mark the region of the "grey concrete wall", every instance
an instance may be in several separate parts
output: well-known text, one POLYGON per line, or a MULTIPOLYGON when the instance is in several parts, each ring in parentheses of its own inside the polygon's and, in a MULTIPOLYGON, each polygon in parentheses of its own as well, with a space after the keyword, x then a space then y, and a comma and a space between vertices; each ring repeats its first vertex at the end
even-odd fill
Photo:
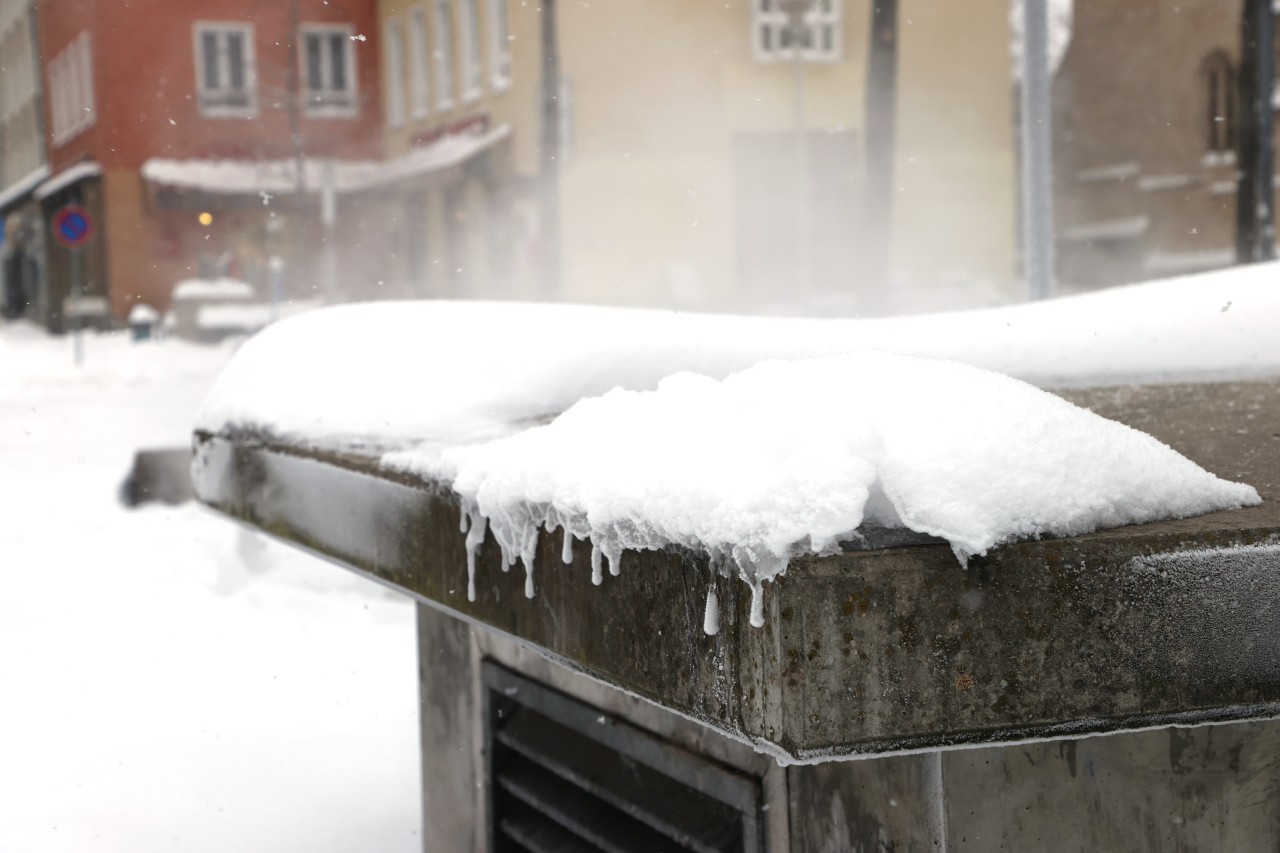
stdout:
POLYGON ((1274 850, 1280 847, 1280 720, 1187 728, 1170 728, 1076 739, 783 767, 719 732, 575 671, 506 636, 471 624, 426 605, 419 605, 425 848, 429 851, 487 850, 480 660, 487 657, 658 735, 764 780, 767 849, 774 851, 860 851, 866 853, 986 853, 990 851, 1107 853, 1274 850))
POLYGON ((792 851, 912 851, 1054 853, 1106 853, 1276 850, 1280 845, 1280 720, 1194 728, 1172 728, 1063 741, 794 767, 788 773, 793 832, 792 851))

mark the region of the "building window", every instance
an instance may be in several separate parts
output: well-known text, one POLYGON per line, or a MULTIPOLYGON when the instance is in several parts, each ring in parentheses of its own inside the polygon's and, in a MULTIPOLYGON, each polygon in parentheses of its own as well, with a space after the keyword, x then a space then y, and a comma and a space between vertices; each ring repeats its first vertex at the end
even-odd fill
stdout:
POLYGON ((839 59, 841 50, 840 26, 841 22, 840 0, 753 0, 752 36, 756 58, 768 61, 800 58, 807 61, 833 61, 839 59))
POLYGON ((304 25, 301 29, 301 50, 300 55, 304 110, 311 115, 348 117, 357 114, 354 38, 353 28, 343 25, 304 25))
POLYGON ((1224 155, 1235 150, 1236 138, 1236 82, 1234 70, 1230 60, 1225 53, 1220 52, 1210 55, 1204 62, 1203 69, 1206 98, 1206 112, 1207 150, 1210 154, 1224 155))
POLYGON ((50 107, 52 122, 52 138, 55 145, 61 145, 93 125, 96 117, 95 110, 91 44, 89 33, 84 31, 50 62, 48 68, 50 107))
POLYGON ((461 22, 462 26, 463 91, 462 100, 473 100, 480 97, 483 77, 479 25, 478 0, 460 0, 462 7, 461 22))
POLYGON ((404 78, 405 74, 401 26, 397 18, 393 17, 386 20, 384 34, 386 67, 385 71, 386 109, 388 126, 395 127, 402 125, 405 119, 404 78))
POLYGON ((412 114, 414 118, 421 118, 427 115, 429 110, 429 88, 427 24, 425 7, 420 4, 411 9, 409 23, 409 53, 410 59, 409 80, 412 114))
POLYGON ((435 43, 434 56, 436 64, 437 94, 437 105, 442 109, 452 106, 454 91, 453 15, 450 0, 435 0, 435 43))
POLYGON ((492 68, 492 84, 494 89, 500 91, 506 89, 511 83, 512 65, 507 0, 490 0, 489 15, 490 44, 492 68))
POLYGON ((245 24, 197 22, 194 27, 197 92, 199 109, 203 115, 217 117, 251 117, 256 113, 253 26, 245 24))

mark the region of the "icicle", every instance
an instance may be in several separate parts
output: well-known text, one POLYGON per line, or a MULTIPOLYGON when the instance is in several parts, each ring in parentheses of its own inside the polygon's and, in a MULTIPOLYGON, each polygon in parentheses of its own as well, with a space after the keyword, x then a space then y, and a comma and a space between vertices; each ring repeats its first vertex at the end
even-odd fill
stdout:
POLYGON ((469 519, 470 523, 465 542, 467 550, 468 582, 468 601, 474 602, 476 598, 475 583, 475 571, 477 555, 479 549, 484 540, 487 526, 487 519, 477 511, 473 517, 469 519))
POLYGON ((593 540, 591 555, 592 577, 592 584, 599 586, 602 582, 602 555, 599 546, 593 540))
POLYGON ((459 510, 460 512, 459 531, 464 534, 468 532, 468 525, 470 518, 471 511, 466 505, 461 505, 459 510))
POLYGON ((533 580, 533 553, 522 554, 520 559, 524 566, 526 575, 525 584, 525 594, 526 598, 531 599, 535 597, 535 590, 533 580))
POLYGON ((718 599, 714 582, 713 580, 708 587, 704 617, 703 631, 708 635, 717 635, 720 628, 720 617, 718 599))
POLYGON ((510 567, 515 563, 515 555, 501 538, 499 538, 499 544, 501 549, 502 559, 502 570, 504 573, 509 571, 510 567))
POLYGON ((748 581, 750 585, 752 594, 750 616, 750 623, 752 627, 759 628, 763 627, 764 623, 763 614, 763 598, 762 581, 757 578, 754 578, 748 581))
POLYGON ((573 535, 567 525, 563 527, 562 560, 564 564, 571 564, 573 561, 573 535))
POLYGON ((610 576, 620 576, 622 550, 606 543, 604 553, 608 563, 610 576))

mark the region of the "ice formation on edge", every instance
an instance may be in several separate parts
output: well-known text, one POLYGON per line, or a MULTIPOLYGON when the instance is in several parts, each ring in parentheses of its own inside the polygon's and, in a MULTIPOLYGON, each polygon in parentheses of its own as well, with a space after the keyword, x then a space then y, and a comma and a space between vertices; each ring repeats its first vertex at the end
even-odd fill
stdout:
MULTIPOLYGON (((488 528, 502 551, 504 570, 519 560, 525 569, 525 595, 534 597, 534 558, 540 529, 563 531, 562 560, 572 562, 573 537, 591 542, 591 583, 602 583, 604 563, 616 577, 624 551, 683 546, 709 555, 713 573, 735 575, 751 588, 750 624, 764 625, 763 584, 781 574, 795 555, 835 553, 866 521, 948 539, 961 562, 1004 542, 1027 537, 1078 535, 1101 528, 1191 515, 1260 502, 1254 488, 1219 479, 1144 433, 1100 417, 1023 382, 963 364, 866 351, 818 359, 763 363, 718 381, 693 374, 673 374, 654 391, 617 391, 580 401, 549 424, 481 444, 450 448, 440 457, 441 473, 460 497, 467 536, 468 597, 475 600, 475 557, 488 528)), ((709 586, 703 630, 719 631, 719 601, 709 586)))

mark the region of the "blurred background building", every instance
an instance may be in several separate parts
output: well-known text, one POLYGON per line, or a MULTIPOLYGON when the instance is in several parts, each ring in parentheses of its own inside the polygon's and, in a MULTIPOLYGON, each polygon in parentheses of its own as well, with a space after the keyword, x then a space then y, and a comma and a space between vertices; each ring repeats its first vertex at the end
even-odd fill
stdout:
MULTIPOLYGON (((374 158, 380 152, 378 79, 371 4, 346 0, 279 2, 260 0, 214 0, 197 5, 148 0, 39 0, 38 11, 47 99, 49 179, 34 190, 47 216, 71 201, 83 204, 98 222, 99 236, 84 251, 84 291, 108 298, 112 316, 122 319, 135 303, 166 310, 173 285, 184 278, 230 275, 266 286, 273 255, 290 265, 292 289, 316 279, 321 238, 319 188, 328 161, 341 158, 374 158)), ((58 307, 71 288, 67 250, 50 245, 47 300, 49 326, 59 328, 58 307)))
MULTIPOLYGON (((491 0, 212 0, 196 6, 152 0, 0 0, 0 195, 9 314, 21 308, 56 330, 72 285, 68 252, 45 238, 51 216, 69 201, 84 204, 98 220, 99 236, 83 253, 85 292, 105 298, 114 323, 139 302, 164 312, 179 280, 227 276, 251 283, 262 300, 434 297, 550 299, 699 309, 879 314, 1020 300, 1018 79, 1019 23, 1007 0, 973 0, 962 7, 901 0, 757 0, 707 4, 660 0, 639 3, 491 0)), ((1058 54, 1053 105, 1058 278, 1069 289, 1231 264, 1236 256, 1242 0, 1193 0, 1174 7, 1151 0, 1065 0, 1051 4, 1058 54)))
POLYGON ((37 23, 33 8, 30 3, 1 0, 0 5, 0 315, 15 317, 25 313, 29 303, 37 303, 43 290, 45 254, 43 219, 38 206, 32 199, 32 191, 49 176, 46 155, 37 23))
POLYGON ((1244 166, 1239 157, 1243 109, 1240 87, 1243 3, 1238 0, 1188 0, 1173 5, 1153 0, 1079 0, 1075 3, 1073 37, 1055 82, 1054 111, 1059 278, 1065 287, 1094 287, 1232 266, 1237 260, 1237 196, 1244 166))

